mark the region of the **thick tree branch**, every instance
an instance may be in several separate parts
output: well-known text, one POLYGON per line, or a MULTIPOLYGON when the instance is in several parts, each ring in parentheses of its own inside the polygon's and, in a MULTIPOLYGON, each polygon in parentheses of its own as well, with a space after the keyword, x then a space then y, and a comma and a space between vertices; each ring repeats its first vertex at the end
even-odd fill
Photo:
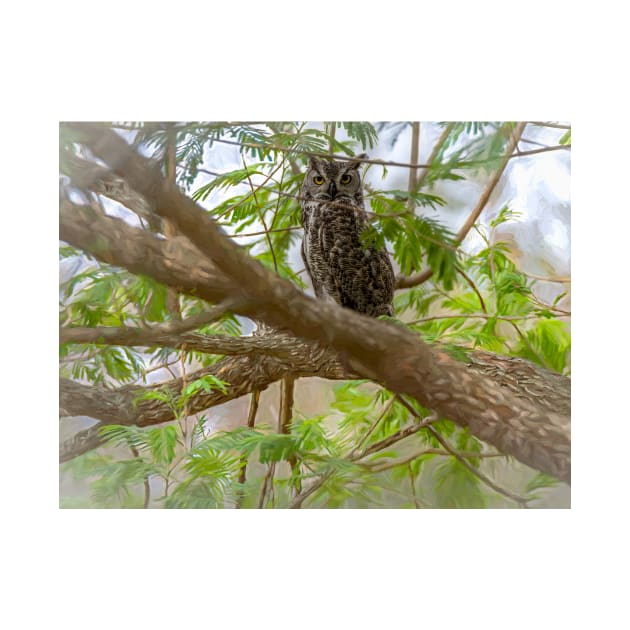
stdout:
MULTIPOLYGON (((85 141, 96 154, 151 202, 159 215, 172 220, 196 247, 186 259, 188 273, 195 278, 182 284, 185 289, 212 301, 231 295, 246 298, 251 306, 240 313, 263 321, 268 325, 289 330, 296 336, 323 342, 339 351, 348 367, 362 376, 380 382, 394 392, 409 394, 426 407, 470 429, 473 434, 529 465, 565 480, 570 477, 570 419, 566 406, 549 408, 532 399, 521 386, 515 373, 499 373, 497 378, 490 378, 454 360, 444 352, 421 341, 414 333, 394 323, 381 321, 308 297, 287 281, 280 279, 253 259, 222 232, 199 206, 164 181, 157 169, 137 154, 116 134, 95 125, 77 125, 86 135, 85 141), (502 382, 516 376, 518 391, 513 391, 502 382), (197 272, 198 266, 208 269, 203 280, 197 272), (211 259, 220 274, 208 263, 211 259)), ((141 266, 141 271, 167 283, 185 276, 181 268, 176 275, 164 263, 164 251, 151 241, 150 265, 139 265, 136 258, 120 251, 120 261, 113 254, 113 245, 109 240, 103 249, 83 234, 82 241, 93 254, 100 255, 104 251, 112 264, 141 266)), ((564 383, 561 392, 551 391, 551 399, 568 396, 569 380, 549 372, 549 383, 555 377, 564 383)), ((239 384, 239 378, 233 372, 223 380, 239 384)), ((229 361, 254 361, 248 356, 229 361)), ((70 239, 75 235, 69 227, 65 235, 70 239)), ((73 226, 67 211, 67 225, 73 226)))
MULTIPOLYGON (((227 382, 229 386, 226 393, 216 390, 210 392, 202 391, 190 399, 189 413, 194 414, 252 392, 263 390, 276 381, 285 377, 316 376, 336 380, 358 377, 342 366, 335 353, 312 342, 277 335, 269 337, 283 347, 282 357, 272 357, 253 355, 226 358, 207 368, 187 375, 189 382, 210 374, 227 382)), ((68 379, 60 379, 60 414, 66 416, 87 416, 100 420, 100 425, 113 424, 149 426, 173 420, 173 412, 169 404, 156 400, 137 400, 144 392, 165 389, 176 397, 181 391, 182 379, 174 379, 165 383, 148 386, 126 386, 113 390, 101 387, 84 385, 68 379)), ((80 432, 60 445, 60 461, 66 461, 102 444, 95 429, 91 428, 80 432)), ((246 338, 242 341, 258 342, 258 338, 246 338)), ((270 340, 269 347, 275 343, 270 340)))
POLYGON ((106 263, 126 268, 133 273, 149 276, 182 292, 214 302, 219 302, 229 296, 238 297, 238 288, 229 280, 185 238, 181 236, 167 240, 159 238, 147 231, 132 227, 120 219, 101 215, 88 206, 78 205, 63 199, 60 205, 60 239, 65 241, 106 263))

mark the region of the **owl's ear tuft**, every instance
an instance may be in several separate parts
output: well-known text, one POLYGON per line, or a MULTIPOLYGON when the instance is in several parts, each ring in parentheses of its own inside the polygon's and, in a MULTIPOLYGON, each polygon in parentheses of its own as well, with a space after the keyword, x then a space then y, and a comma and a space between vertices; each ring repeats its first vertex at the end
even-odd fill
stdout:
POLYGON ((361 153, 348 162, 348 169, 358 169, 363 164, 363 160, 365 160, 369 158, 368 154, 364 153, 361 153))
POLYGON ((308 165, 309 169, 314 169, 319 170, 321 167, 321 160, 320 160, 314 156, 310 155, 308 159, 308 165))

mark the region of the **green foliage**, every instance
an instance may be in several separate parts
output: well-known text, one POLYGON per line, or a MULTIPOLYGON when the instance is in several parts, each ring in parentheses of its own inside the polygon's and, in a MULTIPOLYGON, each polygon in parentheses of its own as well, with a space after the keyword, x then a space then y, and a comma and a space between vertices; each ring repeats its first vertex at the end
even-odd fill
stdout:
MULTIPOLYGON (((452 456, 428 428, 416 430, 403 439, 396 438, 429 415, 429 410, 410 400, 413 412, 391 392, 369 381, 355 380, 333 384, 331 405, 308 417, 295 407, 289 433, 281 433, 262 423, 213 433, 208 419, 185 419, 190 403, 201 395, 229 391, 230 384, 213 375, 190 380, 180 392, 169 386, 148 388, 137 400, 170 407, 175 421, 158 427, 107 425, 100 430, 107 446, 74 459, 61 469, 89 487, 90 499, 61 498, 61 506, 142 507, 149 484, 151 505, 172 508, 211 508, 271 506, 289 507, 299 487, 318 486, 304 502, 304 507, 434 507, 449 508, 514 507, 514 502, 493 491, 461 460, 492 478, 495 460, 484 459, 488 447, 444 417, 431 425, 460 457, 452 456)), ((536 281, 525 275, 511 256, 510 245, 499 238, 520 215, 506 205, 484 226, 485 216, 474 228, 484 244, 471 254, 464 254, 443 219, 450 201, 441 183, 474 180, 498 166, 515 123, 463 122, 439 124, 436 133, 445 135, 417 190, 365 188, 370 224, 361 237, 364 244, 388 248, 401 274, 410 275, 431 268, 431 281, 396 293, 394 300, 397 321, 464 363, 474 347, 523 358, 565 375, 570 371, 570 331, 558 308, 562 293, 547 305, 538 298, 536 281)), ((302 289, 306 286, 294 263, 301 236, 300 188, 309 153, 352 156, 388 142, 392 146, 409 131, 410 123, 331 122, 319 124, 289 121, 272 123, 226 122, 128 125, 138 147, 167 169, 169 140, 175 137, 177 181, 253 258, 302 289), (226 144, 237 147, 240 163, 216 173, 205 168, 208 157, 226 144)), ((172 321, 166 287, 152 279, 95 261, 69 245, 61 244, 60 259, 77 258, 83 267, 60 286, 60 324, 64 326, 151 326, 172 321)), ((95 344, 64 344, 60 347, 61 375, 111 388, 146 378, 147 368, 177 362, 193 372, 221 358, 195 351, 159 347, 133 348, 95 344)), ((199 329, 199 334, 241 336, 243 320, 228 315, 199 329)), ((541 473, 534 475, 524 489, 526 500, 537 500, 558 481, 541 473)), ((183 320, 207 310, 208 304, 192 296, 179 296, 183 320)), ((61 171, 72 171, 69 153, 82 136, 69 132, 62 135, 61 171)), ((387 174, 386 167, 368 166, 365 170, 372 174, 387 174)), ((559 141, 563 146, 571 143, 570 129, 559 141)))
POLYGON ((570 335, 565 324, 561 321, 556 319, 552 320, 543 319, 536 322, 533 327, 525 331, 516 350, 520 356, 557 372, 563 373, 568 370, 571 342, 570 335))
POLYGON ((487 506, 487 499, 481 488, 478 477, 474 476, 458 459, 452 458, 436 467, 434 475, 436 500, 437 507, 444 508, 483 508, 487 506))
POLYGON ((538 499, 542 496, 539 490, 544 490, 553 488, 559 483, 557 479, 539 471, 530 480, 527 484, 525 490, 528 499, 532 500, 538 499))

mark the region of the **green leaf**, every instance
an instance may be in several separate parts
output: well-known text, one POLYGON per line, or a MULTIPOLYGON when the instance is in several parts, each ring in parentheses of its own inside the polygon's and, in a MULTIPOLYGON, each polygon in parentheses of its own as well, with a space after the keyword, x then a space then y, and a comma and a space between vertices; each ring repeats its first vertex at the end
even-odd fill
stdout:
POLYGON ((297 455, 296 440, 294 436, 281 434, 273 434, 265 437, 260 446, 260 463, 278 462, 284 460, 288 460, 297 455))
POLYGON ((161 402, 168 404, 172 404, 174 401, 174 397, 168 389, 164 388, 163 390, 151 390, 145 391, 137 395, 134 399, 134 404, 143 401, 155 400, 161 402))
POLYGON ((182 393, 182 398, 187 400, 199 391, 204 391, 208 393, 218 390, 225 394, 227 393, 228 383, 211 374, 207 374, 189 383, 184 389, 182 393))
POLYGON ((505 223, 516 219, 520 217, 522 213, 515 211, 511 210, 506 203, 500 210, 495 218, 490 221, 490 227, 495 228, 500 225, 505 223))
POLYGON ((446 462, 437 466, 434 475, 436 483, 435 489, 438 508, 483 508, 487 506, 487 500, 480 488, 479 479, 474 475, 455 458, 449 458, 446 462))
POLYGON ((171 424, 161 427, 152 429, 147 432, 147 442, 154 461, 159 464, 169 464, 174 460, 176 447, 179 437, 179 431, 177 425, 171 424))
POLYGON ((559 483, 558 479, 545 473, 539 472, 526 484, 526 492, 531 493, 538 489, 555 487, 559 483))

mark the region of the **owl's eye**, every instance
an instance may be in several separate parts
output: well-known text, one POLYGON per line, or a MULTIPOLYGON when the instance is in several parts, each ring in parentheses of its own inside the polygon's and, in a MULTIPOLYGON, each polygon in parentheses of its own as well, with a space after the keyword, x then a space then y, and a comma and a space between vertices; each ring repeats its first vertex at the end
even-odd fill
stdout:
POLYGON ((313 181, 316 185, 320 185, 324 183, 324 179, 322 176, 316 175, 313 177, 313 181))
POLYGON ((352 178, 351 177, 349 174, 344 174, 340 179, 340 183, 343 184, 349 184, 352 178))

